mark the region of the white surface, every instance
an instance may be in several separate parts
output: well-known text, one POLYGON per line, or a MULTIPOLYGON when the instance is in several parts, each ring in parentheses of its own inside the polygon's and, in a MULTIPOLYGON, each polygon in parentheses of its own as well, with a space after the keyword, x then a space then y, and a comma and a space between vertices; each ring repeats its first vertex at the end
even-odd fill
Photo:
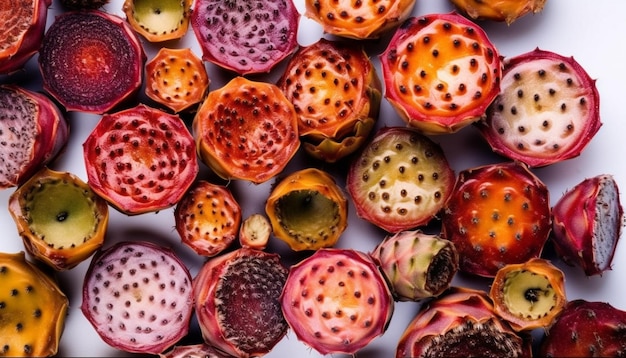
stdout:
MULTIPOLYGON (((624 118, 624 96, 626 92, 626 23, 623 19, 626 3, 621 0, 588 1, 584 0, 548 0, 543 13, 529 15, 508 26, 501 23, 481 23, 503 56, 509 57, 529 51, 536 47, 574 57, 598 83, 603 126, 580 157, 534 171, 550 188, 552 205, 563 192, 588 177, 604 173, 612 174, 626 193, 626 165, 623 160, 626 129, 624 118)), ((85 262, 70 271, 58 274, 62 286, 70 300, 70 308, 59 352, 59 356, 128 356, 128 353, 114 350, 102 341, 80 312, 82 279, 89 263, 85 262)), ((146 239, 173 246, 189 266, 194 276, 203 260, 182 244, 174 228, 172 209, 128 218, 112 209, 106 246, 118 241, 146 239)), ((626 311, 626 298, 620 285, 626 272, 626 243, 620 243, 613 262, 613 269, 602 276, 587 278, 579 268, 568 267, 558 260, 553 261, 566 273, 567 295, 570 300, 580 298, 607 302, 626 311)), ((474 129, 469 127, 456 134, 434 137, 442 146, 455 171, 502 160, 492 154, 474 129)), ((54 169, 69 171, 86 180, 82 154, 82 143, 97 121, 99 116, 72 113, 69 117, 72 135, 66 153, 50 166, 54 169)), ((358 357, 392 357, 401 333, 420 307, 418 303, 397 303, 395 313, 387 332, 358 353, 358 357)), ((385 234, 356 217, 351 206, 349 226, 337 245, 370 252, 385 234)), ((262 211, 271 183, 256 185, 234 181, 231 186, 244 210, 244 217, 262 211)), ((0 191, 0 252, 16 252, 24 249, 6 206, 13 189, 0 191)), ((266 357, 319 357, 318 353, 300 343, 291 332, 266 357)), ((319 25, 302 16, 299 32, 299 43, 305 46, 324 36, 319 25)), ((414 9, 414 15, 451 11, 454 7, 446 0, 418 0, 414 9)), ((388 104, 383 101, 379 125, 405 125, 388 104)), ((213 64, 207 64, 211 80, 211 89, 220 88, 232 75, 218 70, 213 64)), ((379 41, 368 41, 368 50, 380 72, 378 57, 386 45, 387 38, 379 41)), ((31 75, 18 77, 37 90, 39 73, 34 59, 27 64, 31 75)), ((185 39, 164 44, 173 47, 191 47, 200 53, 191 27, 185 39)), ((489 280, 468 280, 457 275, 454 284, 488 289, 489 280)), ((292 262, 296 259, 282 243, 273 238, 272 248, 292 262)), ((108 12, 123 16, 121 9, 122 0, 113 0, 104 9, 108 12)), ((294 170, 304 164, 304 156, 298 155, 287 170, 294 170)), ((48 26, 61 8, 56 0, 50 9, 48 26)), ((283 68, 279 66, 265 79, 275 82, 283 68)), ((191 338, 187 342, 199 342, 197 327, 194 321, 191 338)), ((148 58, 152 57, 157 47, 147 44, 148 58)), ((199 175, 210 180, 210 172, 204 167, 199 175)), ((299 11, 304 12, 303 0, 295 0, 299 11)), ((327 170, 337 173, 331 166, 323 166, 327 170)), ((336 178, 342 185, 345 178, 336 178)))

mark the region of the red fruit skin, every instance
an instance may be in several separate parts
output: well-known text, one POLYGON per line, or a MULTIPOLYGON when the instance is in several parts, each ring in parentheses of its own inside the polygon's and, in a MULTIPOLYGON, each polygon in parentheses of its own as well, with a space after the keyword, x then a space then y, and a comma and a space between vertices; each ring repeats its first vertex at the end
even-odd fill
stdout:
MULTIPOLYGON (((8 14, 12 13, 17 16, 25 16, 19 12, 33 10, 29 25, 26 30, 21 29, 17 29, 19 32, 17 41, 11 40, 12 45, 7 49, 0 49, 0 74, 7 74, 13 72, 22 68, 25 64, 39 49, 45 30, 47 20, 48 8, 52 5, 52 0, 35 0, 27 1, 23 4, 18 0, 5 0, 0 3, 0 13, 8 14), (25 9, 26 6, 31 9, 25 9)), ((0 21, 5 22, 2 26, 2 31, 7 33, 0 35, 0 43, 4 44, 6 37, 15 36, 16 29, 9 29, 5 27, 15 20, 11 15, 1 15, 0 21)))
POLYGON ((623 224, 623 208, 620 202, 619 190, 615 181, 608 175, 599 175, 594 177, 585 179, 563 195, 552 209, 553 225, 552 234, 552 242, 559 257, 568 264, 581 266, 587 276, 598 275, 610 269, 611 263, 620 237, 623 224), (598 205, 600 192, 604 190, 603 185, 610 186, 615 194, 613 203, 602 202, 598 205), (603 252, 606 256, 603 261, 595 255, 600 246, 604 247, 603 252))
POLYGON ((626 352, 626 311, 617 308, 605 302, 589 301, 577 299, 569 302, 557 317, 547 332, 540 346, 539 355, 546 358, 561 357, 622 357, 626 352))

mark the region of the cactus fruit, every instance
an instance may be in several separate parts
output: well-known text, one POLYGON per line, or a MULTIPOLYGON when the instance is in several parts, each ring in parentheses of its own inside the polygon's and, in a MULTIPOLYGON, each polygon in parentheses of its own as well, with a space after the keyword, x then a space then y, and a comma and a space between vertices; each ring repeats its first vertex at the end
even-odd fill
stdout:
POLYGON ((193 283, 196 315, 205 342, 232 356, 241 357, 258 357, 267 353, 286 335, 288 327, 282 312, 279 299, 289 271, 281 264, 279 255, 248 248, 242 248, 209 259, 200 269, 193 283))
POLYGON ((459 257, 453 243, 436 235, 427 234, 419 230, 405 231, 386 237, 374 250, 370 255, 381 269, 390 285, 394 298, 398 301, 417 301, 439 295, 449 288, 452 281, 459 268, 459 257))
POLYGON ((239 233, 239 242, 241 246, 260 250, 264 250, 268 244, 272 231, 272 227, 268 218, 264 215, 259 213, 255 213, 243 220, 239 233))
POLYGON ((59 102, 68 111, 79 111, 88 113, 101 114, 110 111, 136 95, 142 85, 144 65, 146 58, 141 42, 128 23, 118 16, 99 10, 86 10, 65 12, 56 17, 44 36, 38 58, 40 71, 43 79, 43 88, 59 102))
POLYGON ((61 5, 70 10, 93 10, 98 9, 110 3, 111 0, 60 0, 61 5))
POLYGON ((552 242, 559 257, 567 263, 573 266, 579 266, 587 276, 599 275, 606 271, 611 269, 611 265, 624 223, 623 208, 620 201, 620 195, 617 183, 612 175, 602 174, 584 180, 562 195, 552 209, 552 242))
POLYGON ((129 215, 158 211, 175 205, 195 180, 199 167, 193 137, 180 117, 140 104, 135 107, 104 115, 93 129, 83 144, 84 160, 90 187, 119 211, 129 215))
POLYGON ((183 37, 187 32, 189 26, 192 0, 130 0, 125 0, 122 6, 122 9, 126 16, 128 22, 132 28, 150 42, 160 42, 179 39, 183 37))
POLYGON ((264 82, 252 81, 240 76, 234 78, 222 87, 211 91, 200 107, 193 120, 193 130, 198 152, 203 162, 222 178, 247 180, 257 184, 267 181, 280 173, 295 154, 300 146, 298 131, 297 115, 292 104, 276 85, 264 82))
POLYGON ((571 57, 566 57, 552 52, 536 49, 505 61, 500 93, 488 110, 484 119, 476 123, 483 136, 495 152, 511 159, 522 161, 531 167, 539 167, 548 165, 578 156, 601 127, 599 104, 599 95, 595 83, 579 63, 571 57))
POLYGON ((275 236, 289 245, 291 249, 296 251, 307 250, 316 250, 321 248, 334 246, 347 226, 348 214, 348 205, 347 198, 332 176, 326 172, 315 168, 307 168, 292 173, 278 182, 275 186, 267 199, 265 209, 275 236))
POLYGON ((443 212, 442 219, 442 236, 454 243, 459 253, 461 271, 479 276, 494 277, 499 269, 508 264, 522 263, 532 258, 540 257, 551 230, 551 216, 548 187, 521 162, 505 162, 485 165, 465 170, 459 173, 454 191, 443 212))
POLYGON ((401 127, 384 127, 377 132, 372 140, 366 144, 358 156, 352 159, 347 178, 346 188, 354 203, 358 216, 391 233, 412 229, 428 223, 437 216, 452 193, 455 177, 453 170, 449 164, 441 147, 429 138, 413 129, 401 127))
POLYGON ((376 338, 384 333, 393 314, 394 304, 392 295, 383 276, 373 261, 367 254, 354 250, 345 249, 323 248, 291 267, 281 298, 282 310, 289 325, 300 341, 322 354, 344 353, 352 355, 376 338))
POLYGON ((300 15, 292 0, 249 0, 235 1, 213 0, 196 0, 194 6, 191 17, 191 23, 194 33, 203 53, 203 59, 240 75, 260 73, 267 73, 296 49, 299 19, 300 15))
POLYGON ((509 25, 518 19, 528 14, 535 14, 542 11, 547 0, 457 0, 450 0, 456 7, 458 11, 475 20, 486 20, 502 22, 503 21, 509 25))
POLYGON ((0 356, 16 357, 21 356, 32 356, 36 357, 53 356, 57 354, 60 340, 64 327, 69 301, 54 279, 36 266, 27 260, 24 252, 14 253, 0 253, 0 356))
POLYGON ((501 59, 496 48, 481 28, 464 17, 456 13, 427 15, 408 19, 395 33, 380 58, 386 91, 385 96, 396 110, 403 120, 424 132, 435 134, 455 132, 481 118, 500 91, 500 84, 502 73, 501 59))
POLYGON ((71 269, 89 257, 103 245, 108 225, 109 211, 107 202, 96 194, 89 186, 74 174, 43 168, 28 181, 19 187, 11 196, 8 204, 10 213, 15 222, 27 252, 56 270, 61 271, 71 269))
POLYGON ((238 203, 228 188, 202 180, 195 182, 189 190, 183 196, 176 206, 174 213, 176 229, 180 236, 183 243, 192 249, 198 254, 204 256, 215 256, 229 247, 237 238, 241 220, 242 211, 238 203))
POLYGON ((378 118, 382 94, 381 82, 371 61, 363 49, 344 42, 326 40, 322 38, 317 42, 308 46, 299 48, 290 60, 278 84, 288 99, 293 103, 299 118, 299 132, 305 151, 313 157, 332 163, 347 156, 357 150, 368 138, 378 118))
POLYGON ((65 147, 69 138, 69 125, 58 107, 47 96, 13 85, 1 85, 0 90, 0 190, 17 186, 24 183, 36 172, 56 158, 65 147))
POLYGON ((218 350, 210 345, 206 343, 199 343, 201 344, 180 345, 176 346, 170 350, 164 353, 159 354, 159 358, 234 358, 218 350))
POLYGON ((192 278, 187 268, 172 250, 147 241, 121 241, 96 254, 88 267, 83 285, 81 311, 105 343, 113 347, 130 353, 159 354, 166 350, 187 334, 193 308, 192 278))

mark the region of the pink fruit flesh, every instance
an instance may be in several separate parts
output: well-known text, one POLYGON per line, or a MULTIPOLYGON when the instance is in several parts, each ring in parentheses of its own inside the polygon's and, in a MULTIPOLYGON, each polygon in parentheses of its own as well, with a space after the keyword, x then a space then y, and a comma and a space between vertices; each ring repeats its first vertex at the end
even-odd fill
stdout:
POLYGON ((192 286, 192 279, 188 270, 173 251, 149 242, 120 242, 100 252, 93 258, 85 277, 81 309, 87 319, 106 343, 115 348, 134 353, 159 354, 177 342, 187 334, 193 307, 192 286))

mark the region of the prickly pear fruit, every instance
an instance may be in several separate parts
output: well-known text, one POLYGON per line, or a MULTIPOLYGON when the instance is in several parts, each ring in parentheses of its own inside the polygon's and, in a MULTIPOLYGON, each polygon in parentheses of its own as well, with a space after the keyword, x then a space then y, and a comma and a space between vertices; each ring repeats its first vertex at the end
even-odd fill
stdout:
POLYGON ((159 354, 159 358, 234 358, 218 350, 210 345, 206 343, 201 343, 199 344, 183 345, 179 345, 164 353, 159 354))
POLYGON ((392 295, 383 276, 371 258, 367 255, 358 251, 346 249, 323 248, 291 267, 281 298, 282 309, 289 325, 300 341, 322 354, 343 353, 352 355, 376 338, 384 333, 393 313, 394 303, 392 295))
POLYGON ((611 265, 624 223, 623 208, 620 201, 620 195, 617 183, 612 175, 602 174, 584 180, 568 191, 564 193, 552 209, 553 223, 552 237, 551 241, 559 257, 568 264, 580 266, 587 276, 598 275, 611 269, 611 265))
POLYGON ((509 25, 518 19, 530 13, 535 14, 543 10, 546 0, 457 0, 450 0, 456 7, 458 11, 473 19, 478 20, 504 21, 509 25))
POLYGON ((272 227, 268 218, 264 215, 259 213, 255 213, 243 220, 239 233, 239 242, 241 246, 261 250, 265 249, 272 233, 272 227))
POLYGON ((182 38, 187 32, 189 25, 189 20, 191 12, 192 0, 147 0, 125 0, 122 6, 124 12, 131 27, 138 33, 150 42, 161 42, 169 40, 174 40, 182 38))
POLYGON ((131 353, 158 354, 172 346, 187 334, 193 308, 192 279, 188 269, 173 251, 150 242, 140 241, 132 242, 122 241, 96 254, 90 264, 84 279, 81 311, 97 332, 104 342, 115 348, 131 353))

